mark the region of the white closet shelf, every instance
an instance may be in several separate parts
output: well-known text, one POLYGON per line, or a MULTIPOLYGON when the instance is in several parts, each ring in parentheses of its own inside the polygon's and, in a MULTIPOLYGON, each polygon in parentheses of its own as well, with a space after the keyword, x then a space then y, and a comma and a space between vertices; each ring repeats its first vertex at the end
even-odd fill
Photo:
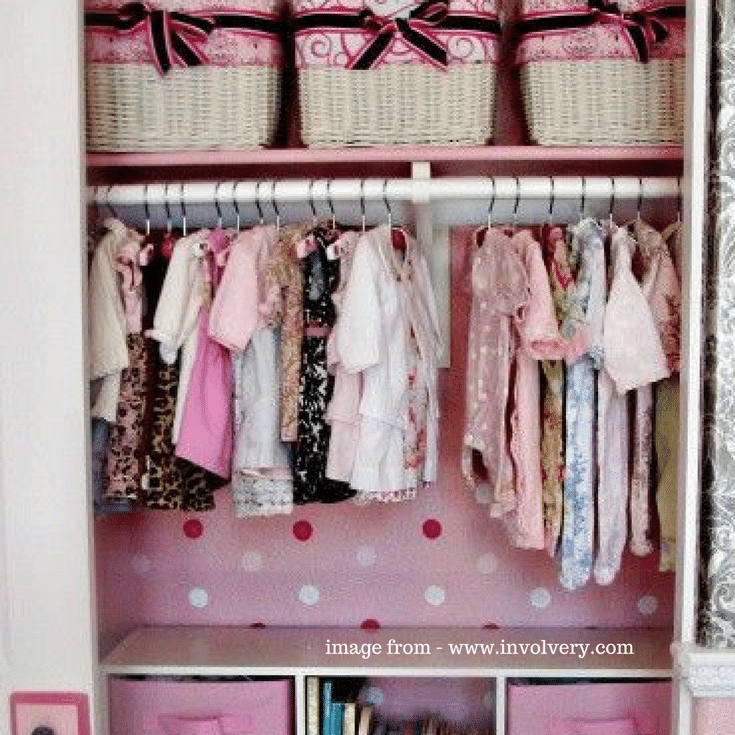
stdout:
POLYGON ((365 676, 500 677, 663 678, 671 677, 670 631, 663 629, 617 628, 514 628, 492 629, 454 628, 383 628, 374 630, 328 627, 320 628, 302 627, 168 626, 135 628, 101 663, 102 673, 109 675, 192 675, 229 676, 354 675, 356 671, 365 676), (331 644, 354 644, 363 652, 370 645, 369 659, 357 654, 327 653, 327 641, 331 644), (494 652, 452 653, 450 646, 463 643, 493 645, 494 652), (545 645, 547 653, 507 653, 509 644, 545 645), (549 653, 549 644, 575 644, 575 654, 549 653), (579 658, 579 644, 588 644, 586 657, 579 658), (603 646, 612 653, 589 653, 598 646, 603 646), (620 645, 633 647, 630 654, 618 653, 620 645))

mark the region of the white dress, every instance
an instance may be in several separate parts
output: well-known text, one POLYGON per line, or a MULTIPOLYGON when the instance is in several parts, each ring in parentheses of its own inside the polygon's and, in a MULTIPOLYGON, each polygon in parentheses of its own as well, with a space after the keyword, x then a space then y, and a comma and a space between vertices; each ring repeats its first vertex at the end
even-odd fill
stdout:
POLYGON ((152 328, 146 332, 146 336, 159 342, 160 358, 168 365, 174 364, 181 349, 178 389, 172 433, 173 444, 177 442, 192 371, 198 348, 198 337, 197 320, 207 292, 204 257, 210 230, 200 230, 178 240, 175 244, 158 301, 152 328))
POLYGON ((405 253, 402 259, 391 244, 391 232, 387 226, 381 226, 366 233, 356 245, 349 280, 345 292, 341 312, 335 326, 337 347, 345 371, 362 374, 359 433, 350 483, 361 500, 399 500, 414 496, 418 482, 432 482, 436 477, 438 417, 437 386, 437 360, 440 349, 439 329, 426 261, 412 238, 405 235, 405 253), (425 424, 419 427, 411 426, 409 410, 416 395, 425 408, 425 424), (414 462, 408 458, 412 448, 408 445, 412 431, 420 435, 423 448, 414 462), (413 374, 413 385, 409 386, 410 370, 413 374))
POLYGON ((103 223, 107 231, 96 247, 90 267, 89 278, 89 335, 90 345, 89 360, 90 380, 95 382, 93 389, 94 398, 91 409, 91 416, 114 424, 116 420, 122 371, 130 366, 127 342, 127 323, 116 266, 118 254, 131 239, 140 244, 141 236, 129 229, 120 221, 110 218, 103 223))

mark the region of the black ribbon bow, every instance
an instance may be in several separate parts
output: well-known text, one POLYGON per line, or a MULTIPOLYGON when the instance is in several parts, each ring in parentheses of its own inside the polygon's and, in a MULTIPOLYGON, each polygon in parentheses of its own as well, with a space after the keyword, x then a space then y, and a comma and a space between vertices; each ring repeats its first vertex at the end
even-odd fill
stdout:
POLYGON ((217 28, 252 31, 266 35, 277 36, 281 26, 276 20, 247 13, 196 14, 152 9, 144 2, 131 2, 120 7, 117 11, 107 12, 90 11, 85 13, 85 26, 110 28, 127 33, 145 24, 154 63, 160 74, 166 74, 176 62, 184 66, 198 66, 209 62, 199 45, 217 28))
POLYGON ((447 66, 447 48, 432 35, 437 31, 463 30, 500 36, 501 28, 497 18, 470 14, 449 14, 449 0, 426 0, 414 8, 407 18, 393 18, 379 16, 370 9, 366 8, 356 14, 342 11, 321 11, 300 13, 292 20, 296 33, 322 28, 333 29, 360 30, 369 32, 372 36, 352 61, 347 65, 349 69, 364 70, 373 67, 396 37, 400 37, 433 62, 443 67, 447 66))
POLYGON ((612 3, 605 0, 588 0, 588 12, 544 16, 525 20, 518 24, 518 30, 521 35, 589 27, 600 23, 617 25, 627 38, 637 60, 646 64, 650 58, 650 46, 663 41, 670 35, 665 21, 671 19, 684 19, 686 11, 682 4, 672 4, 653 9, 630 12, 622 12, 617 3, 612 3))

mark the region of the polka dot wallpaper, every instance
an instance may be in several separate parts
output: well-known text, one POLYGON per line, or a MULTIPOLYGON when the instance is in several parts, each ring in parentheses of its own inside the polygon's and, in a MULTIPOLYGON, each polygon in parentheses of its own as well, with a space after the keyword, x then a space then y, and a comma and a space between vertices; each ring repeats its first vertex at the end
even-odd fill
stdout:
POLYGON ((512 549, 499 522, 489 517, 483 493, 469 493, 462 484, 459 468, 463 413, 464 340, 468 314, 462 246, 453 248, 452 368, 441 372, 440 385, 442 413, 439 482, 421 491, 413 502, 362 506, 351 504, 298 506, 292 515, 257 519, 235 519, 227 487, 217 492, 214 512, 196 514, 152 510, 97 520, 98 584, 103 639, 112 640, 135 624, 331 625, 357 627, 410 626, 669 626, 672 618, 673 577, 657 572, 658 555, 642 559, 626 554, 620 575, 609 587, 591 584, 571 594, 558 584, 558 563, 543 552, 512 549))

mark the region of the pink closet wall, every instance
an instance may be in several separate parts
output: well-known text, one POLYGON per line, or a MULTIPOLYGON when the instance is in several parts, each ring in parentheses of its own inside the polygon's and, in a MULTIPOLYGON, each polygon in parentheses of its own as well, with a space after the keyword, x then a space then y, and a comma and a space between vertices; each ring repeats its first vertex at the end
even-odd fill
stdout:
POLYGON ((126 517, 111 517, 97 520, 98 580, 103 648, 135 624, 227 624, 380 626, 611 626, 666 627, 672 623, 673 575, 657 572, 657 554, 641 560, 627 554, 619 578, 608 588, 591 583, 582 590, 570 594, 559 585, 557 563, 542 552, 517 550, 508 545, 500 523, 489 518, 485 506, 464 488, 459 469, 463 415, 466 329, 469 304, 466 275, 468 229, 454 231, 452 253, 452 367, 440 374, 442 417, 440 478, 435 487, 421 491, 415 502, 359 507, 352 504, 299 506, 291 517, 235 519, 227 488, 218 492, 216 510, 201 514, 146 510, 126 517))

